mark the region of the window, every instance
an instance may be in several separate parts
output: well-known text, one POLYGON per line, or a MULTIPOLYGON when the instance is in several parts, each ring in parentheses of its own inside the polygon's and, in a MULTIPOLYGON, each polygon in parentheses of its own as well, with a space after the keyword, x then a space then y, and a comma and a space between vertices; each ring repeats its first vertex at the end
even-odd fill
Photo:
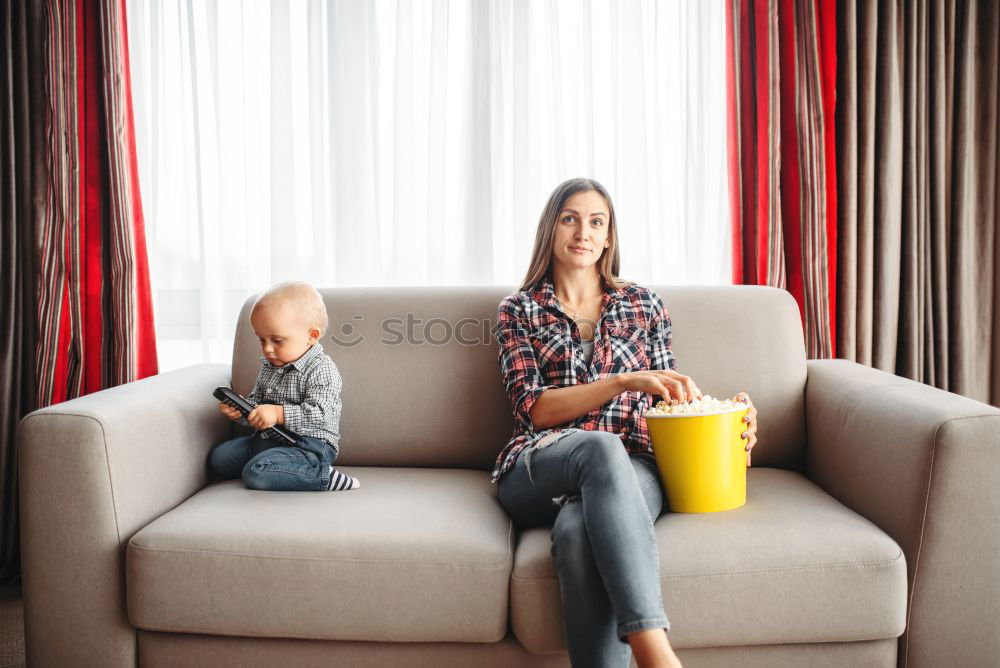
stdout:
POLYGON ((281 279, 300 278, 321 286, 458 284, 518 285, 526 270, 539 214, 553 186, 572 176, 595 177, 610 190, 619 217, 623 276, 647 285, 730 282, 725 130, 724 4, 697 0, 614 2, 603 0, 455 2, 189 2, 177 0, 130 0, 128 12, 137 140, 162 370, 204 361, 229 361, 237 310, 247 296, 281 279))

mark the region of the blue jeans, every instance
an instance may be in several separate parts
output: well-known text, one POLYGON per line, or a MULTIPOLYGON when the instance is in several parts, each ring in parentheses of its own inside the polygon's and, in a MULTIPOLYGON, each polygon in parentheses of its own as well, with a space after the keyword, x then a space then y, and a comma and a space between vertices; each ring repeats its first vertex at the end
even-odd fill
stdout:
POLYGON ((560 587, 564 628, 572 666, 627 666, 632 654, 625 635, 640 630, 670 627, 662 602, 659 575, 659 556, 652 523, 665 503, 653 455, 629 455, 617 434, 601 431, 576 431, 547 445, 522 452, 513 468, 502 476, 498 484, 498 499, 517 525, 524 528, 552 524, 552 552, 560 587))
POLYGON ((249 489, 280 491, 308 491, 327 490, 330 482, 330 467, 339 452, 325 440, 307 436, 299 436, 295 446, 280 445, 283 441, 264 439, 258 432, 251 436, 241 436, 216 445, 210 455, 210 467, 226 479, 241 478, 249 489))

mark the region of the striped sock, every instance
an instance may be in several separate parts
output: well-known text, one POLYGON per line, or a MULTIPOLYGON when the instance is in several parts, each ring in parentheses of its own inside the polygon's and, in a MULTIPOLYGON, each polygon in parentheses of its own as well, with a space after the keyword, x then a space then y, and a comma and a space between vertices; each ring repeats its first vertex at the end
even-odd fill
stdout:
POLYGON ((356 478, 349 476, 338 471, 331 465, 330 472, 331 477, 328 491, 338 491, 356 489, 360 487, 360 481, 356 478))

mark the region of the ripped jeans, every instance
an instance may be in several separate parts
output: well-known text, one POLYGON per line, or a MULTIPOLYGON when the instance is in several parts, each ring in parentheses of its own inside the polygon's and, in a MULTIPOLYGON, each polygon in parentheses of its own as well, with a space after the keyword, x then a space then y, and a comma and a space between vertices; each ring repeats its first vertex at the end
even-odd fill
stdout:
POLYGON ((659 555, 652 524, 663 508, 664 498, 653 455, 629 455, 616 434, 607 431, 572 431, 553 442, 521 452, 513 468, 500 479, 497 490, 500 503, 521 529, 552 524, 552 552, 560 587, 564 628, 572 666, 627 666, 632 655, 625 634, 648 629, 671 628, 663 607, 659 574, 659 555))
POLYGON ((329 488, 331 474, 329 469, 339 452, 325 440, 300 434, 294 446, 279 445, 278 441, 261 438, 262 432, 257 432, 252 436, 240 436, 216 445, 210 455, 210 467, 225 479, 242 478, 248 488, 259 490, 284 491, 320 491, 329 488))

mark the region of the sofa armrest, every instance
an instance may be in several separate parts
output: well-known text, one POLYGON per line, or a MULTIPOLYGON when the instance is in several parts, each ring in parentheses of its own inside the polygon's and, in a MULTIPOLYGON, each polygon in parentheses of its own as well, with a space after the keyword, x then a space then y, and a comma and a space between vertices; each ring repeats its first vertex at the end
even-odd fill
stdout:
POLYGON ((1000 653, 1000 495, 1000 410, 977 401, 844 360, 810 360, 806 390, 807 475, 836 498, 880 527, 900 545, 906 556, 909 591, 906 632, 900 646, 900 666, 990 665, 1000 653))
POLYGON ((230 381, 229 365, 199 365, 133 382, 36 411, 23 418, 19 428, 20 494, 26 653, 29 665, 132 666, 136 664, 135 629, 128 624, 124 588, 125 548, 130 537, 153 519, 185 500, 207 483, 206 457, 212 445, 230 436, 231 424, 219 412, 211 390, 230 381))

